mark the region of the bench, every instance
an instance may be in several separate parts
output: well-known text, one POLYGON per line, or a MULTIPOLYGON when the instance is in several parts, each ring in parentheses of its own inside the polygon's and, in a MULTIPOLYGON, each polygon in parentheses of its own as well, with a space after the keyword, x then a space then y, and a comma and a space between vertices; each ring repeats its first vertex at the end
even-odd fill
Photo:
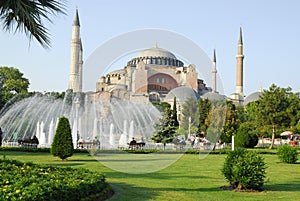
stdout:
POLYGON ((23 140, 18 139, 20 140, 18 140, 18 144, 20 147, 31 148, 37 148, 39 143, 38 139, 34 136, 34 138, 33 139, 27 138, 23 140))
POLYGON ((145 145, 145 143, 143 142, 132 142, 128 143, 130 151, 131 150, 136 150, 143 149, 143 148, 145 145))
POLYGON ((92 142, 78 142, 78 148, 85 149, 90 149, 95 148, 100 149, 100 142, 98 141, 99 142, 95 141, 90 141, 92 142))

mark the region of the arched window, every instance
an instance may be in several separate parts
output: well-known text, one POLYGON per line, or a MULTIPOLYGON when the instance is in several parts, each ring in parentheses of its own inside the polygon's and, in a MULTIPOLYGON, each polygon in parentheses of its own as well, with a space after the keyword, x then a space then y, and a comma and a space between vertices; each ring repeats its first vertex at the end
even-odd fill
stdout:
POLYGON ((148 78, 148 92, 154 91, 161 92, 167 92, 174 88, 176 88, 178 85, 177 81, 171 76, 167 74, 162 73, 158 73, 148 78))

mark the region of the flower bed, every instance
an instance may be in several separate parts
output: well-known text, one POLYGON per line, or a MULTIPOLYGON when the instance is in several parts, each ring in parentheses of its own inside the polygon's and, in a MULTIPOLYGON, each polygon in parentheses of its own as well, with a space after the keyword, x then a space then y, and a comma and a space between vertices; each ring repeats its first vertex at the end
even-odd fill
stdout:
POLYGON ((78 169, 43 166, 30 163, 23 163, 18 161, 6 160, 0 160, 0 200, 18 200, 29 201, 56 200, 75 200, 103 200, 112 194, 111 186, 105 182, 105 177, 100 173, 78 168, 78 169))
MULTIPOLYGON (((19 147, 1 147, 0 145, 0 151, 15 151, 32 152, 41 152, 50 153, 50 148, 35 148, 19 147)), ((85 149, 74 149, 74 153, 89 153, 89 150, 85 149)))

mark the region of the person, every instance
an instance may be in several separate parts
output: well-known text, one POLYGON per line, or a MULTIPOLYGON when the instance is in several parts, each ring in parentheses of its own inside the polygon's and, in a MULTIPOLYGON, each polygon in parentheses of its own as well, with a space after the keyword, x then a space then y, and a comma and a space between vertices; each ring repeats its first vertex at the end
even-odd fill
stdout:
POLYGON ((136 147, 136 141, 134 137, 133 137, 129 144, 129 149, 135 149, 136 147))
POLYGON ((82 149, 83 147, 83 142, 84 142, 81 136, 80 139, 78 141, 78 147, 82 149))
POLYGON ((101 144, 99 139, 97 138, 99 137, 95 137, 93 141, 93 146, 97 146, 97 149, 100 149, 100 144, 101 144))
POLYGON ((129 143, 132 144, 136 144, 136 141, 134 137, 133 137, 131 142, 129 143))
POLYGON ((145 142, 143 138, 142 136, 138 142, 139 149, 140 147, 141 149, 145 146, 145 142))
POLYGON ((37 148, 37 145, 38 147, 39 142, 38 138, 34 135, 32 139, 30 141, 30 146, 35 147, 33 148, 37 148))
POLYGON ((195 140, 194 145, 196 149, 198 148, 199 138, 200 137, 196 137, 195 140))
POLYGON ((145 143, 143 137, 141 137, 139 143, 145 143))
POLYGON ((193 148, 195 141, 195 136, 193 134, 190 138, 191 142, 191 147, 193 148))
POLYGON ((34 135, 32 139, 31 138, 31 143, 34 144, 38 145, 39 143, 39 142, 38 138, 34 135))
POLYGON ((183 149, 184 145, 186 145, 186 143, 184 139, 185 138, 181 138, 180 143, 180 149, 183 149))

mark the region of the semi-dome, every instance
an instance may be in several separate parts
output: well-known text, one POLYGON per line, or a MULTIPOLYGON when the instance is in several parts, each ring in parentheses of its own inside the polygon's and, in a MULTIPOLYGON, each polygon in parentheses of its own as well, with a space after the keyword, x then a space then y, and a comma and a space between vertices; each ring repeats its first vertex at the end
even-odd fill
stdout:
POLYGON ((259 100, 259 98, 262 94, 262 92, 256 92, 252 93, 246 97, 244 101, 244 105, 246 105, 250 103, 250 102, 254 102, 258 100, 259 100))
POLYGON ((173 89, 167 94, 164 100, 164 101, 168 102, 172 102, 174 101, 174 97, 176 97, 176 100, 179 102, 184 102, 191 98, 195 100, 198 100, 200 96, 199 95, 196 91, 189 87, 184 86, 180 86, 173 89))
POLYGON ((167 58, 171 58, 176 59, 176 56, 174 54, 167 50, 161 48, 155 47, 147 49, 146 49, 142 51, 139 54, 138 52, 137 58, 144 57, 156 57, 167 58))
POLYGON ((200 97, 203 99, 208 99, 212 101, 215 101, 222 100, 226 99, 226 96, 224 95, 219 94, 219 93, 212 92, 208 92, 204 94, 200 97))
POLYGON ((178 60, 174 54, 169 51, 162 48, 155 47, 147 49, 146 49, 138 53, 137 56, 128 62, 127 65, 132 66, 137 66, 135 65, 142 61, 143 62, 146 64, 155 65, 160 65, 180 67, 184 66, 184 64, 182 61, 178 60))

